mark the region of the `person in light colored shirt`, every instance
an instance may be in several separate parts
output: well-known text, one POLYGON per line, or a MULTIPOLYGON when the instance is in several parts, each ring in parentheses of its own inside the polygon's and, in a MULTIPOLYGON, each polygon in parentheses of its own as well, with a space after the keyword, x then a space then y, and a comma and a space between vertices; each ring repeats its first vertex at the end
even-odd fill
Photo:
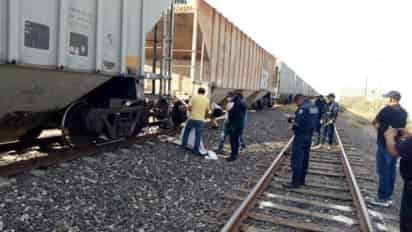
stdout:
POLYGON ((193 96, 189 104, 188 108, 190 115, 188 122, 186 124, 182 140, 182 147, 185 148, 187 147, 188 140, 190 133, 193 128, 195 131, 195 143, 193 148, 193 152, 198 155, 201 155, 199 149, 201 138, 201 131, 205 120, 210 110, 210 103, 209 99, 205 96, 206 92, 204 88, 199 88, 197 95, 193 96))

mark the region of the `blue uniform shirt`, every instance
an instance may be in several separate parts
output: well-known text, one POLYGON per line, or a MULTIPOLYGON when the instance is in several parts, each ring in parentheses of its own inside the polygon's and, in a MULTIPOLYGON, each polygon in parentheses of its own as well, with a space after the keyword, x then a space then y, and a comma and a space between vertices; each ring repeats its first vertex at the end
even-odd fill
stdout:
POLYGON ((312 103, 308 100, 307 100, 296 110, 295 115, 295 120, 293 126, 293 131, 297 134, 312 134, 314 130, 316 127, 319 112, 317 107, 312 103))

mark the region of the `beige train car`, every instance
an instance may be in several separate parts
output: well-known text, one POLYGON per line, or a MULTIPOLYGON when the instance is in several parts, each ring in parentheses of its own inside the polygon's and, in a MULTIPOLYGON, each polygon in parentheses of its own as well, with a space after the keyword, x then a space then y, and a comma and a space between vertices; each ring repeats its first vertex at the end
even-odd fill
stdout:
MULTIPOLYGON (((172 94, 176 96, 192 95, 199 86, 207 87, 209 95, 213 101, 218 102, 223 101, 228 92, 241 89, 250 104, 266 96, 276 95, 277 87, 277 59, 254 41, 214 8, 203 0, 189 0, 175 5, 175 24, 173 53, 172 94)), ((147 59, 145 64, 150 65, 154 54, 153 49, 154 33, 152 32, 148 37, 146 48, 147 59)), ((162 28, 159 24, 157 32, 158 38, 162 28)), ((161 57, 160 46, 155 57, 161 57)), ((146 87, 150 88, 149 83, 146 87)))

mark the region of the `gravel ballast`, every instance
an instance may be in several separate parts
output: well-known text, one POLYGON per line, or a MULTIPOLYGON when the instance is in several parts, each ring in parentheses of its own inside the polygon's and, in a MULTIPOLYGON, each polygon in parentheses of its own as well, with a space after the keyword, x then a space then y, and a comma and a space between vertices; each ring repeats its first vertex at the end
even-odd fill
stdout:
MULTIPOLYGON (((172 144, 164 143, 154 140, 149 143, 127 147, 114 152, 100 154, 96 157, 81 159, 43 170, 17 176, 4 185, 0 185, 0 193, 2 197, 0 204, 0 231, 124 231, 218 231, 221 226, 205 222, 201 217, 210 216, 225 205, 224 194, 232 192, 236 186, 241 186, 249 176, 262 171, 257 165, 269 164, 291 136, 289 128, 282 112, 270 110, 250 114, 248 128, 245 133, 245 138, 248 148, 240 154, 240 159, 235 162, 229 163, 221 159, 216 161, 204 159, 193 155, 172 144)), ((204 141, 208 149, 213 149, 217 145, 219 130, 204 129, 204 141)))

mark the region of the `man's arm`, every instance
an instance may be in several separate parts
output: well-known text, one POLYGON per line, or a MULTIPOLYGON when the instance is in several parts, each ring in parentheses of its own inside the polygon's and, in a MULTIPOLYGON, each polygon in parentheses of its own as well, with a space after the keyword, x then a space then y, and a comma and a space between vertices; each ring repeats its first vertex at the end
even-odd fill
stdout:
POLYGON ((212 114, 211 110, 210 103, 208 100, 207 105, 205 112, 205 115, 207 115, 207 117, 211 116, 211 112, 212 114))
POLYGON ((389 128, 385 133, 385 137, 387 148, 389 153, 395 157, 404 156, 411 156, 412 146, 412 137, 411 133, 403 129, 400 130, 401 138, 401 142, 397 142, 396 143, 395 138, 397 135, 397 130, 392 128, 389 128))
POLYGON ((373 127, 376 129, 380 128, 378 127, 380 126, 378 121, 376 117, 372 122, 373 127))
POLYGON ((293 127, 294 131, 296 129, 298 129, 303 126, 304 126, 304 124, 306 120, 308 112, 306 112, 306 109, 301 108, 296 115, 294 120, 293 127))
POLYGON ((384 112, 386 108, 386 107, 382 109, 377 115, 372 122, 372 126, 373 125, 375 129, 379 129, 380 125, 380 123, 382 120, 383 114, 384 116, 384 112))
POLYGON ((190 113, 192 110, 192 103, 193 99, 191 99, 188 104, 187 107, 187 109, 190 113))
POLYGON ((396 140, 395 142, 396 133, 397 133, 395 129, 391 128, 389 128, 385 133, 385 138, 387 149, 390 154, 395 157, 399 157, 400 156, 400 152, 398 150, 396 146, 396 140))

